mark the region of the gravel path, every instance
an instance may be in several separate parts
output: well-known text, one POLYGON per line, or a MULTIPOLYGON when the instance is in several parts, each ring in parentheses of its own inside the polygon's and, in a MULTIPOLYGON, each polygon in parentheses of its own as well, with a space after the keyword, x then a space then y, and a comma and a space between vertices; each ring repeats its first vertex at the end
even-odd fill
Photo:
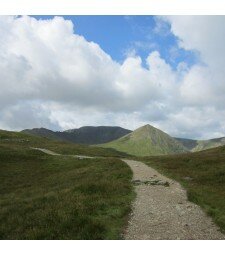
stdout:
POLYGON ((200 207, 188 201, 187 198, 186 191, 182 188, 180 184, 160 174, 155 170, 140 162, 129 160, 124 160, 131 168, 134 174, 133 179, 137 196, 133 206, 133 210, 124 238, 127 239, 137 240, 150 239, 156 240, 157 239, 211 239, 225 239, 225 235, 220 232, 218 228, 206 214, 202 211, 200 207), (147 181, 149 183, 143 183, 147 181))
POLYGON ((47 149, 41 148, 37 148, 31 147, 31 149, 42 151, 44 153, 49 154, 47 155, 62 156, 66 156, 73 157, 81 159, 92 158, 96 158, 94 157, 82 155, 67 155, 59 154, 47 149))

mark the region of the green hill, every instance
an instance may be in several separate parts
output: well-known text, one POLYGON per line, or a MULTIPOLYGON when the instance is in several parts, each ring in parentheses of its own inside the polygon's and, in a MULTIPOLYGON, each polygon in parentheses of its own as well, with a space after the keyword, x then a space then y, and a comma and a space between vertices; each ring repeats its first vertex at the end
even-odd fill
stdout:
POLYGON ((183 145, 173 138, 167 134, 160 130, 150 125, 146 125, 137 129, 131 133, 120 138, 114 141, 104 144, 98 145, 105 148, 112 148, 122 152, 137 156, 161 155, 166 154, 173 154, 186 152, 187 150, 183 145))

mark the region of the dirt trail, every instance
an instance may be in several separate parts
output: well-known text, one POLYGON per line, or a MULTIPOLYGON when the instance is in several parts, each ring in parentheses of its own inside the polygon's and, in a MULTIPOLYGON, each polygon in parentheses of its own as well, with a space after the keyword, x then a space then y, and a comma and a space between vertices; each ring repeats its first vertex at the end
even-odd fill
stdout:
POLYGON ((77 158, 81 159, 90 158, 96 158, 94 157, 82 155, 67 155, 59 154, 47 149, 41 148, 37 148, 31 147, 31 149, 42 151, 44 153, 49 154, 47 155, 62 156, 68 156, 77 158))
POLYGON ((163 176, 153 169, 142 163, 130 160, 123 160, 132 168, 134 175, 132 180, 141 180, 139 181, 134 181, 137 196, 133 205, 133 209, 127 230, 124 236, 125 239, 139 240, 148 239, 206 239, 225 239, 225 235, 220 232, 218 228, 206 214, 202 211, 200 207, 188 201, 187 198, 186 191, 182 188, 180 184, 164 176, 163 176), (147 185, 144 181, 150 181, 147 185))
MULTIPOLYGON (((158 173, 157 171, 143 163, 131 160, 123 159, 123 161, 129 165, 133 172, 133 182, 135 186, 135 190, 137 195, 136 199, 133 205, 133 211, 125 234, 123 239, 142 240, 153 240, 162 239, 166 240, 171 239, 208 239, 221 239, 225 240, 225 236, 220 232, 218 228, 206 214, 202 211, 200 207, 188 201, 187 198, 186 191, 182 188, 180 184, 158 173)), ((47 149, 39 148, 31 148, 47 154, 57 156, 69 156, 82 159, 85 158, 98 158, 82 155, 64 155, 56 153, 47 149)))

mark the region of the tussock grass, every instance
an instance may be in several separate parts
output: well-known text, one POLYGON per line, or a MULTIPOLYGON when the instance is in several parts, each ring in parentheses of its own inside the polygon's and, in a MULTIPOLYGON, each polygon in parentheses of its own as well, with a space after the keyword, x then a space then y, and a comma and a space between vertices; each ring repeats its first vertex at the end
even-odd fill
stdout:
MULTIPOLYGON (((66 151, 79 153, 76 148, 72 148, 72 145, 63 143, 53 142, 42 142, 46 139, 35 138, 19 137, 19 139, 29 139, 29 141, 18 140, 18 136, 14 137, 8 133, 8 138, 1 136, 0 143, 0 239, 120 239, 124 228, 127 222, 127 218, 131 207, 131 202, 134 197, 133 187, 131 181, 132 177, 132 173, 130 169, 125 163, 120 160, 115 158, 79 159, 63 156, 51 156, 35 150, 29 149, 28 145, 44 147, 59 152, 66 151)), ((102 154, 104 150, 94 152, 95 148, 91 149, 88 153, 82 148, 82 154, 90 155, 97 154, 102 154)), ((85 147, 85 150, 90 149, 85 147)))

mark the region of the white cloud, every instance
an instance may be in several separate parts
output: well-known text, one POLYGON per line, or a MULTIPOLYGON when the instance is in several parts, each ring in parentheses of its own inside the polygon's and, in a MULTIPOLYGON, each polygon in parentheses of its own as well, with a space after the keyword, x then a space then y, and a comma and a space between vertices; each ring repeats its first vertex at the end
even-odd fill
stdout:
POLYGON ((183 98, 190 98, 189 92, 191 93, 195 102, 199 96, 198 104, 204 104, 213 102, 213 104, 220 103, 221 100, 224 101, 225 89, 225 75, 224 70, 225 50, 225 46, 224 42, 225 38, 225 16, 168 16, 163 18, 163 20, 167 20, 171 25, 171 32, 178 37, 179 42, 179 46, 187 50, 193 50, 199 52, 202 63, 194 66, 190 69, 185 78, 181 88, 183 98))
POLYGON ((55 129, 64 129, 87 125, 119 125, 131 129, 147 123, 153 124, 173 135, 206 138, 225 134, 225 83, 225 74, 224 70, 225 48, 224 42, 225 36, 225 17, 186 16, 164 17, 156 18, 158 22, 155 31, 162 31, 167 34, 169 27, 179 42, 178 47, 198 52, 202 61, 189 68, 184 58, 175 71, 161 56, 158 51, 150 51, 144 66, 142 60, 135 52, 126 56, 123 63, 117 63, 94 42, 89 42, 83 37, 77 34, 72 22, 59 17, 47 20, 39 20, 29 17, 13 17, 1 16, 0 23, 0 128, 19 129, 44 126, 55 129))
POLYGON ((51 123, 49 120, 51 117, 51 111, 46 105, 39 103, 41 102, 34 101, 28 102, 30 101, 24 101, 26 102, 21 102, 15 105, 14 105, 1 109, 0 126, 2 129, 6 129, 7 130, 13 128, 11 127, 15 127, 20 130, 20 129, 47 126, 53 130, 60 130, 60 126, 54 119, 51 123))

